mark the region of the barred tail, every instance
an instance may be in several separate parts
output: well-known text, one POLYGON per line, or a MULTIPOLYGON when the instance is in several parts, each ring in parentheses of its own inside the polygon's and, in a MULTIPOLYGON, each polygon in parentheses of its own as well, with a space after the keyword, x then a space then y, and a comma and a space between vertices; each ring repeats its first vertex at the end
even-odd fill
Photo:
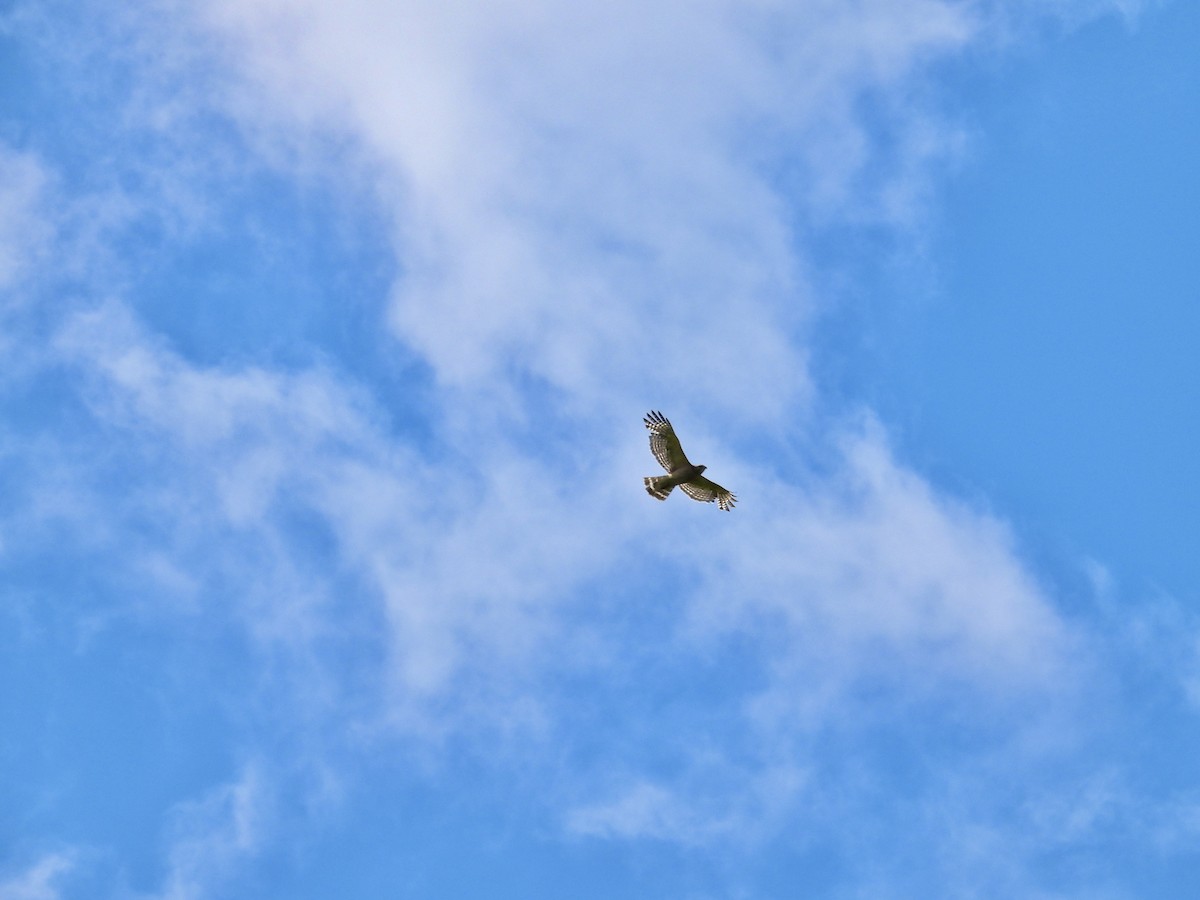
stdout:
POLYGON ((669 476, 653 476, 644 478, 644 483, 647 493, 659 500, 665 500, 675 486, 670 480, 669 476))

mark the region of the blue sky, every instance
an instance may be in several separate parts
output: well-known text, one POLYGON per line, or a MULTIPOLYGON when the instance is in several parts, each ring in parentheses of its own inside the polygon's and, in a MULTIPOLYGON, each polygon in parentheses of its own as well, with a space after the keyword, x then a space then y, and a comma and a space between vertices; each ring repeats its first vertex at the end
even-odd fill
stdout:
POLYGON ((608 3, 205 0, 122 4, 14 1, 0 6, 0 765, 0 898, 420 897, 739 898, 1170 898, 1190 896, 1200 872, 1200 565, 1196 561, 1198 333, 1200 9, 1188 2, 936 0, 608 3), (654 469, 640 417, 652 408, 671 416, 690 454, 740 497, 730 515, 676 496, 659 505, 640 486, 654 469))

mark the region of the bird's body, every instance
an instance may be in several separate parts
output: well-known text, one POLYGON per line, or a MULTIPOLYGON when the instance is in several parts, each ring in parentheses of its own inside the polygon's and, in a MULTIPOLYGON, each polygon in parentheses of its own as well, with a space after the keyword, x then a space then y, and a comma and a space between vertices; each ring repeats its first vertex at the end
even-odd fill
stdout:
POLYGON ((665 499, 673 488, 694 479, 703 473, 707 467, 688 464, 674 470, 663 476, 650 476, 643 479, 649 493, 659 499, 665 499))
POLYGON ((644 422, 650 433, 650 448, 656 459, 668 474, 663 476, 651 476, 644 478, 644 484, 649 495, 664 501, 676 486, 693 499, 703 502, 716 502, 721 510, 730 511, 737 500, 733 493, 702 476, 707 466, 693 464, 687 459, 671 424, 661 412, 653 411, 644 418, 644 422))

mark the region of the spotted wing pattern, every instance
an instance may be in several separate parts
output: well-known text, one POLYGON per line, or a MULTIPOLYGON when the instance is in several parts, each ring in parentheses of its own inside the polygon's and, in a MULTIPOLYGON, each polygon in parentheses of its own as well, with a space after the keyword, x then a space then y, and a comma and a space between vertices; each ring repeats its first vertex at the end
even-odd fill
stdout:
POLYGON ((664 470, 670 472, 684 466, 690 465, 670 422, 661 412, 653 411, 643 418, 646 427, 650 432, 649 439, 651 451, 664 470))
POLYGON ((736 502, 736 496, 730 491, 702 476, 698 476, 679 485, 682 491, 695 500, 703 502, 711 502, 716 501, 720 509, 726 511, 731 511, 736 502))

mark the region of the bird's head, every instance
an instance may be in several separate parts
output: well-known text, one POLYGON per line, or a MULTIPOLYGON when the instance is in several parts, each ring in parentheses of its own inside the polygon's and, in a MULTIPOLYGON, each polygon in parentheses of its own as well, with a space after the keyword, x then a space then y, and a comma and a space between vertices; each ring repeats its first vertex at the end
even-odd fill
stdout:
POLYGON ((697 465, 696 470, 697 474, 701 474, 708 468, 704 465, 697 465))

